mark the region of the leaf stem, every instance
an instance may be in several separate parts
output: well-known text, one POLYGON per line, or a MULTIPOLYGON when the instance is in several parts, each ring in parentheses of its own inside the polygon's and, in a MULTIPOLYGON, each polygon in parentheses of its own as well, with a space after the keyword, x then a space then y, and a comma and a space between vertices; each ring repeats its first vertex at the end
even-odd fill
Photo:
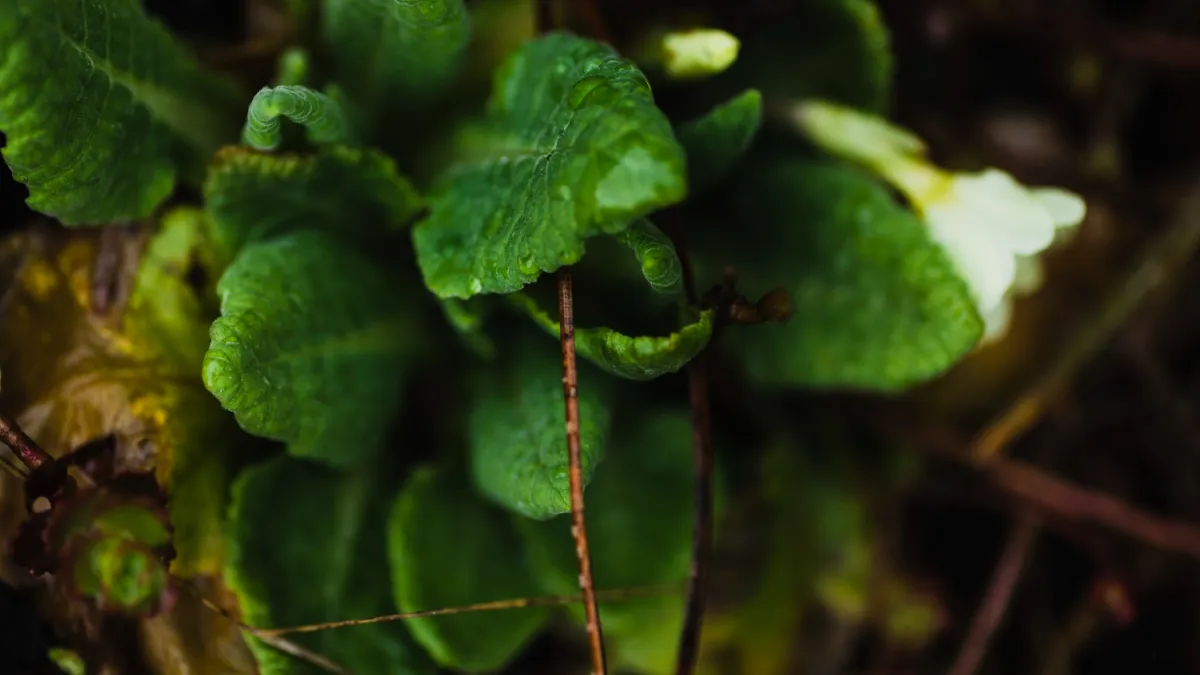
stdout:
POLYGON ((594 675, 607 674, 603 636, 587 538, 582 472, 579 405, 578 400, 578 378, 575 349, 575 335, 573 311, 573 284, 570 267, 563 267, 558 270, 558 291, 560 318, 560 338, 563 361, 563 384, 566 418, 566 432, 569 466, 569 484, 572 520, 572 532, 575 542, 580 571, 579 581, 586 617, 594 675))
MULTIPOLYGON (((716 328, 709 344, 688 366, 689 402, 691 413, 693 457, 693 540, 684 617, 678 644, 675 675, 692 675, 699 658, 699 648, 706 602, 707 569, 713 543, 714 446, 712 441, 709 384, 708 352, 718 333, 716 328)), ((681 223, 676 222, 670 231, 682 269, 686 297, 689 304, 695 307, 699 302, 685 229, 681 223)))

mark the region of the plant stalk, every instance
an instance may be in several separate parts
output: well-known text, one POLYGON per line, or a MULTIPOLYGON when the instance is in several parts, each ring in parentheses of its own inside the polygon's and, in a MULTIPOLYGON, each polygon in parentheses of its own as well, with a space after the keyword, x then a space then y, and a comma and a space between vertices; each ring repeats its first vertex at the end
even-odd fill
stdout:
POLYGON ((566 432, 569 467, 569 485, 572 521, 572 533, 575 543, 580 572, 579 580, 585 611, 594 675, 605 675, 607 671, 603 636, 587 538, 581 455, 580 421, 573 307, 573 285, 570 267, 563 267, 558 270, 558 291, 560 318, 560 338, 564 371, 563 386, 566 416, 566 432))

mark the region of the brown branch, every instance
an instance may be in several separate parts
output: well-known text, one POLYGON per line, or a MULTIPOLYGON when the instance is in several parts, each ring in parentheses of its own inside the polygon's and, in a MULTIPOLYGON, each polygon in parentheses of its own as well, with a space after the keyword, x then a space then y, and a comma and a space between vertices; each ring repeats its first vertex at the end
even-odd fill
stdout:
POLYGON ((580 417, 578 398, 578 377, 576 361, 573 307, 573 289, 570 267, 561 267, 558 272, 558 288, 560 319, 560 335, 564 375, 563 382, 566 416, 566 431, 569 465, 569 483, 573 533, 580 570, 579 582, 585 610, 594 675, 607 674, 603 636, 591 565, 586 526, 581 460, 580 417))
MULTIPOLYGON (((713 543, 714 450, 711 429, 708 346, 688 365, 689 402, 691 413, 693 456, 693 530, 692 551, 684 618, 678 645, 675 675, 691 675, 697 665, 707 596, 707 570, 713 543)), ((699 303, 685 229, 681 223, 674 223, 669 231, 681 263, 686 297, 690 305, 695 306, 699 303)))
POLYGON ((992 636, 1000 626, 1041 527, 1034 518, 1024 517, 1019 521, 1008 538, 982 603, 973 620, 966 639, 954 663, 949 671, 949 675, 974 675, 985 655, 992 636))
POLYGON ((1160 549, 1178 552, 1200 559, 1200 527, 1187 522, 1161 517, 1129 505, 1113 496, 1093 491, 1057 478, 1025 463, 1011 460, 997 460, 982 467, 994 484, 1027 504, 1061 518, 1099 524, 1160 549))
POLYGON ((886 414, 879 419, 884 427, 917 440, 916 447, 937 457, 970 467, 982 473, 994 485, 1029 507, 1056 519, 1094 523, 1146 544, 1165 550, 1181 553, 1200 560, 1200 525, 1156 515, 1128 504, 1111 495, 1086 488, 1054 476, 1028 463, 1001 457, 985 462, 976 462, 962 450, 962 444, 955 434, 942 428, 932 428, 894 414, 886 414))
POLYGON ((0 442, 6 444, 28 469, 32 472, 54 464, 54 459, 44 450, 39 447, 19 426, 16 422, 0 412, 0 442))
MULTIPOLYGON (((578 375, 576 361, 572 274, 569 265, 558 269, 557 282, 560 319, 560 339, 562 355, 566 437, 568 454, 568 473, 573 535, 579 567, 579 582, 585 613, 591 655, 593 675, 607 675, 605 648, 587 537, 580 437, 580 414, 578 400, 578 375)), ((559 27, 561 18, 561 8, 555 0, 536 0, 534 6, 536 32, 542 34, 559 27)))
POLYGON ((707 568, 711 554, 713 535, 713 462, 714 451, 712 439, 707 352, 701 352, 689 366, 688 373, 691 414, 693 454, 693 529, 692 552, 683 625, 680 634, 675 671, 677 675, 690 675, 695 669, 699 655, 700 640, 707 595, 707 568))

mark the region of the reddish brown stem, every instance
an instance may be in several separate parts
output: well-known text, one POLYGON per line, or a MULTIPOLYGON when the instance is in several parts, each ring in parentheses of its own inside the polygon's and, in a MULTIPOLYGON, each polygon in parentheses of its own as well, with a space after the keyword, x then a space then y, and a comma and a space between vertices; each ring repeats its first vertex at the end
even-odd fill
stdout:
POLYGON ((949 671, 949 675, 972 675, 978 670, 993 635, 1001 624, 1039 531, 1040 527, 1033 518, 1024 517, 1018 523, 1008 538, 983 601, 972 622, 969 632, 953 665, 949 671))
POLYGON ((0 412, 0 441, 7 445, 20 460, 33 472, 53 464, 54 460, 47 452, 42 449, 10 418, 0 412))
POLYGON ((1032 466, 1012 460, 998 459, 980 466, 996 485, 1030 505, 1057 517, 1096 523, 1158 548, 1179 552, 1200 559, 1200 527, 1186 522, 1160 517, 1129 505, 1110 495, 1092 491, 1054 477, 1032 466))
POLYGON ((558 270, 558 286, 560 321, 560 336, 564 374, 563 383, 566 417, 566 431, 569 467, 569 485, 572 519, 572 529, 580 571, 579 581, 585 610, 594 675, 607 674, 603 636, 587 538, 581 460, 580 417, 578 398, 578 377, 576 361, 573 307, 573 287, 570 267, 563 267, 558 270))
POLYGON ((712 442, 707 360, 707 353, 700 353, 689 366, 689 399, 691 410, 693 457, 693 530, 692 553, 683 626, 678 646, 676 668, 676 675, 689 675, 695 670, 699 656, 700 640, 707 595, 707 563, 711 555, 713 532, 713 460, 714 450, 712 442))
MULTIPOLYGON (((711 430, 711 416, 709 392, 708 348, 688 365, 689 397, 691 413, 693 456, 693 530, 692 553, 684 618, 677 651, 675 675, 691 675, 697 666, 707 596, 706 592, 707 569, 713 543, 714 451, 711 430)), ((669 231, 681 263, 687 300, 694 307, 699 301, 685 231, 681 224, 675 223, 669 231)))

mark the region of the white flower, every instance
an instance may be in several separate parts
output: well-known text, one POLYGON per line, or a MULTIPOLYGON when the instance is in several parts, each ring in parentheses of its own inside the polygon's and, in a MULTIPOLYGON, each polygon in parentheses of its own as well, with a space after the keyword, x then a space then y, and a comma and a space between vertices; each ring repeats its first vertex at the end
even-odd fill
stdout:
POLYGON ((793 117, 812 141, 826 151, 869 168, 902 192, 927 223, 932 239, 942 246, 970 288, 980 315, 985 320, 985 340, 994 339, 1006 331, 1013 295, 1032 293, 1040 284, 1041 271, 1038 256, 1054 242, 1059 232, 1070 232, 1082 221, 1087 207, 1079 196, 1058 188, 1026 188, 1004 171, 992 167, 980 172, 950 173, 930 163, 924 155, 925 147, 920 138, 877 117, 829 102, 811 101, 796 106, 793 117))

